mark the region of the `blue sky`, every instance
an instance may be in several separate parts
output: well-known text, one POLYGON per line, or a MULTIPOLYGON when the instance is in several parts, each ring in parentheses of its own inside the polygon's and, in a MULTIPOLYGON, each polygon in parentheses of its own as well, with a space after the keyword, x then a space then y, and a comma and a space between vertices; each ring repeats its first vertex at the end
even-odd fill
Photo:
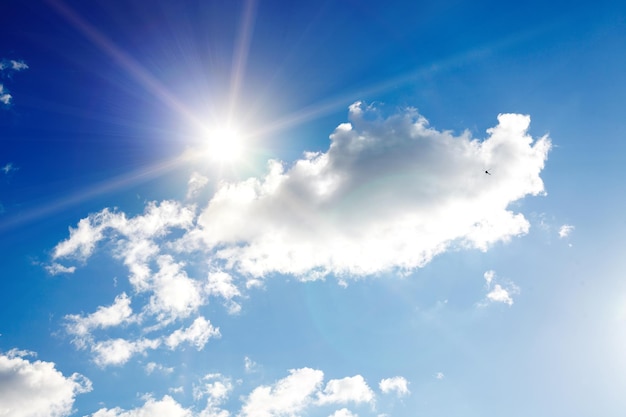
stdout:
POLYGON ((626 288, 623 277, 625 127, 622 113, 626 103, 626 8, 616 2, 466 2, 350 1, 288 2, 280 0, 204 1, 7 1, 0 12, 0 227, 0 416, 186 417, 355 416, 621 416, 626 406, 626 288))

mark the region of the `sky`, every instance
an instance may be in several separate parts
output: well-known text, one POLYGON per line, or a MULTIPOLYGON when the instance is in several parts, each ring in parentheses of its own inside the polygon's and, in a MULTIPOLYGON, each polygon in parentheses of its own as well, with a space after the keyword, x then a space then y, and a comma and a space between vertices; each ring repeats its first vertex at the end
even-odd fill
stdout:
POLYGON ((626 182, 626 6, 617 2, 372 1, 194 0, 4 0, 0 12, 0 416, 181 417, 431 417, 622 416, 626 405, 626 311, 624 189, 626 182))

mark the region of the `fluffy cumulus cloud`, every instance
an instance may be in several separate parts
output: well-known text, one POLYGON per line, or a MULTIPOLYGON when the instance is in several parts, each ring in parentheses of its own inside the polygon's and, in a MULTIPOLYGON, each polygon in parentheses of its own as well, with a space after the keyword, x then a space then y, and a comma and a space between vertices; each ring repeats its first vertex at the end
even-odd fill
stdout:
POLYGON ((122 408, 106 409, 101 409, 91 415, 91 417, 146 417, 157 416, 180 417, 192 417, 193 415, 192 411, 183 407, 171 397, 166 395, 159 401, 149 397, 142 407, 127 411, 120 409, 122 408))
POLYGON ((198 219, 198 227, 187 235, 186 247, 205 249, 234 269, 254 277, 276 272, 312 279, 331 273, 355 276, 373 274, 394 269, 404 271, 423 266, 436 255, 452 247, 466 247, 484 250, 493 244, 527 232, 530 224, 522 214, 511 211, 510 204, 526 196, 545 193, 540 175, 551 145, 547 137, 534 140, 527 132, 531 117, 517 114, 501 114, 495 127, 488 129, 488 137, 483 140, 474 139, 466 132, 458 136, 429 127, 427 121, 412 108, 385 118, 374 108, 356 103, 350 107, 349 123, 340 124, 330 137, 331 143, 327 152, 309 153, 289 167, 277 161, 270 161, 268 174, 263 178, 221 185, 198 219))
POLYGON ((261 386, 256 388, 245 400, 240 414, 245 417, 258 417, 291 416, 297 415, 309 405, 313 402, 313 396, 318 390, 323 380, 323 372, 309 368, 290 370, 290 375, 271 386, 261 386))
POLYGON ((14 350, 7 353, 0 353, 0 415, 15 417, 59 417, 71 415, 76 395, 91 391, 91 382, 83 376, 76 373, 67 377, 57 370, 54 363, 38 360, 32 361, 27 358, 28 352, 14 350))
POLYGON ((211 323, 203 317, 198 317, 187 329, 179 329, 174 332, 165 339, 165 344, 172 349, 184 342, 188 343, 200 350, 204 348, 209 339, 213 337, 220 337, 220 333, 219 328, 213 327, 211 323))
POLYGON ((156 349, 161 344, 161 340, 142 339, 134 341, 130 341, 122 338, 113 339, 96 342, 91 346, 91 350, 94 355, 94 362, 99 366, 104 367, 112 365, 124 365, 134 354, 141 354, 150 349, 156 349))
POLYGON ((410 392, 408 388, 408 382, 405 378, 400 376, 395 376, 397 377, 382 379, 379 384, 379 387, 382 392, 386 394, 395 392, 399 396, 404 396, 409 394, 410 392))
POLYGON ((358 415, 345 408, 343 408, 341 409, 336 411, 328 417, 358 417, 358 415))
POLYGON ((330 404, 339 403, 343 404, 351 402, 358 403, 368 403, 372 402, 374 398, 374 394, 361 375, 357 375, 353 377, 348 377, 341 379, 330 380, 322 392, 318 396, 318 404, 330 404))
MULTIPOLYGON (((324 386, 324 373, 320 370, 307 368, 289 370, 289 375, 270 384, 257 386, 248 395, 240 396, 241 406, 238 412, 233 415, 240 417, 288 417, 304 415, 322 415, 321 412, 330 413, 329 406, 348 403, 368 403, 374 406, 375 396, 362 376, 357 376, 331 380, 324 386)), ((118 407, 112 408, 101 408, 90 417, 147 417, 151 416, 220 417, 231 417, 231 411, 222 408, 234 390, 242 381, 233 382, 230 378, 218 373, 204 375, 197 383, 193 383, 193 398, 195 405, 186 408, 166 394, 160 401, 150 396, 144 398, 144 404, 134 409, 124 410, 118 407)), ((341 408, 331 413, 329 417, 356 417, 357 415, 347 408, 341 408)), ((180 387, 172 391, 183 391, 180 387)), ((395 377, 403 380, 403 377, 395 377)))

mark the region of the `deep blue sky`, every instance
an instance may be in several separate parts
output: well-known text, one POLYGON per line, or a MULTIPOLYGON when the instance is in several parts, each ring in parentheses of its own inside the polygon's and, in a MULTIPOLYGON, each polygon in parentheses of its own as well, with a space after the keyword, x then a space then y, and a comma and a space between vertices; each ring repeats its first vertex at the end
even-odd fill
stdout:
POLYGON ((626 7, 618 2, 582 4, 568 2, 254 1, 4 1, 0 9, 0 96, 0 170, 0 404, 5 403, 9 416, 65 415, 134 417, 140 415, 207 416, 620 416, 624 407, 626 288, 623 282, 625 150, 626 66, 626 7), (228 162, 216 146, 233 138, 218 129, 237 129, 244 149, 239 158, 228 162), (26 370, 43 380, 38 401, 33 401, 26 370))

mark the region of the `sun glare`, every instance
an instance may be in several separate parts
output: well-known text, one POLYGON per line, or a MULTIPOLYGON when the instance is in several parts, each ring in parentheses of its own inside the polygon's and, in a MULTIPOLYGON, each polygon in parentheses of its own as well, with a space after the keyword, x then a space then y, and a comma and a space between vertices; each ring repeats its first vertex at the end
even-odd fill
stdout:
POLYGON ((242 136, 238 130, 231 128, 219 128, 211 131, 208 135, 208 148, 207 150, 210 158, 221 163, 232 163, 237 161, 242 155, 243 149, 242 136))

